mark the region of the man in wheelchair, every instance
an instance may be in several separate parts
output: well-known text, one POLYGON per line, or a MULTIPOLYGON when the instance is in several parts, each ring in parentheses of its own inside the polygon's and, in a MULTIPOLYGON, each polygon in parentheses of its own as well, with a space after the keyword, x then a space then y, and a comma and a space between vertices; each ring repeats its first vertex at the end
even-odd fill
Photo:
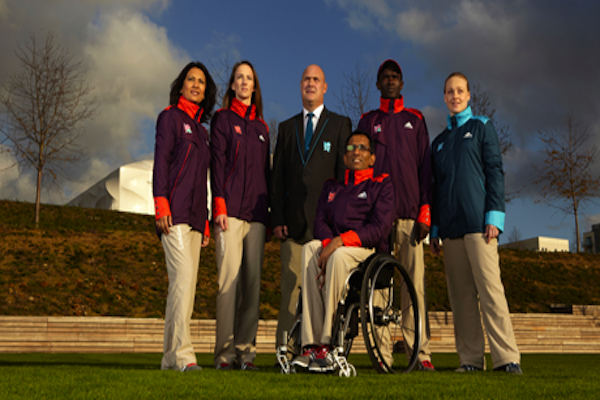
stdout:
POLYGON ((334 315, 347 277, 351 270, 375 251, 388 251, 388 240, 393 220, 394 194, 392 182, 387 174, 374 176, 372 167, 375 161, 374 142, 368 133, 355 130, 348 139, 344 161, 347 168, 344 181, 329 180, 325 183, 319 200, 314 227, 314 240, 304 245, 302 253, 302 307, 301 336, 303 353, 292 360, 292 366, 307 368, 312 372, 329 372, 334 370, 335 364, 332 354, 332 328, 334 315))

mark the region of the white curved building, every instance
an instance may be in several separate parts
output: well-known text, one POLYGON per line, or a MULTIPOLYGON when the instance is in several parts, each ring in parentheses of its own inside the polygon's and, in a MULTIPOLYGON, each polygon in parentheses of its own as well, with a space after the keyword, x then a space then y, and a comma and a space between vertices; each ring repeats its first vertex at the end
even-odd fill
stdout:
POLYGON ((106 209, 150 215, 154 215, 154 207, 152 189, 153 160, 149 159, 127 164, 119 168, 69 202, 67 205, 88 208, 106 209))

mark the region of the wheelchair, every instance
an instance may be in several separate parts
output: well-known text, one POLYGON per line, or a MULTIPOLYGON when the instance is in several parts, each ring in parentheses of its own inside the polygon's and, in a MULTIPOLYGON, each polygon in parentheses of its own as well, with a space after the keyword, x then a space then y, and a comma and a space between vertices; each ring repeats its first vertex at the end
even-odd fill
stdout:
MULTIPOLYGON (((418 361, 422 331, 418 303, 414 286, 406 270, 394 257, 387 253, 375 253, 362 262, 348 274, 335 314, 332 335, 332 354, 335 360, 337 374, 344 377, 356 376, 356 368, 346 361, 355 339, 362 330, 365 347, 375 370, 379 373, 407 373, 413 370, 418 361), (405 340, 410 341, 413 350, 409 357, 405 355, 405 340)), ((277 357, 282 373, 287 374, 296 372, 290 361, 302 352, 301 343, 302 299, 300 295, 296 310, 296 319, 289 332, 284 332, 283 343, 277 350, 277 357)))

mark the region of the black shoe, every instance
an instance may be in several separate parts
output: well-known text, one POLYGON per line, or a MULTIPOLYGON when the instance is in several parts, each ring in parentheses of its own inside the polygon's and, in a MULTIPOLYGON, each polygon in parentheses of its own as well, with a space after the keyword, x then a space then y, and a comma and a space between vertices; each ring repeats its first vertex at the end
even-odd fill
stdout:
POLYGON ((524 374, 519 364, 517 363, 509 363, 502 366, 498 367, 493 370, 496 372, 504 372, 520 375, 524 374))
POLYGON ((457 370, 456 368, 455 372, 461 372, 459 373, 467 372, 471 372, 482 371, 482 368, 477 367, 472 365, 464 364, 466 365, 461 365, 457 370))
POLYGON ((250 362, 245 362, 241 364, 239 369, 241 370, 250 371, 259 371, 259 368, 252 363, 250 362))
POLYGON ((217 370, 225 371, 232 370, 232 365, 228 363, 222 363, 217 366, 216 367, 217 370))

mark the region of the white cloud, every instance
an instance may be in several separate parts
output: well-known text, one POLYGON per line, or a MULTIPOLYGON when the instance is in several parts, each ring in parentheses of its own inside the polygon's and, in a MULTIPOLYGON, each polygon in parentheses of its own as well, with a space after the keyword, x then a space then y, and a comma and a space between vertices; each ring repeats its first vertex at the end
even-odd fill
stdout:
MULTIPOLYGON (((398 40, 411 43, 415 52, 426 67, 425 75, 441 82, 452 71, 462 71, 474 82, 479 82, 486 89, 502 123, 510 123, 516 155, 508 160, 520 168, 506 179, 516 186, 523 186, 534 197, 536 188, 531 186, 531 164, 538 158, 539 143, 537 132, 556 128, 561 125, 568 111, 574 109, 580 122, 595 129, 594 142, 600 146, 600 100, 597 94, 600 90, 597 67, 600 63, 600 43, 596 38, 600 36, 600 2, 577 2, 577 7, 565 2, 552 1, 542 4, 518 0, 465 0, 449 2, 445 0, 425 0, 417 2, 402 0, 380 0, 371 6, 369 0, 324 0, 328 4, 335 4, 347 12, 349 18, 361 13, 366 21, 371 21, 387 32, 396 33, 398 40)), ((370 30, 370 26, 350 24, 356 30, 370 30)))
MULTIPOLYGON (((64 182, 64 193, 43 192, 42 202, 61 202, 85 189, 124 163, 130 162, 141 154, 149 154, 153 152, 144 143, 154 141, 143 137, 141 126, 153 125, 157 115, 168 103, 169 84, 189 59, 188 55, 171 42, 165 29, 150 21, 147 15, 162 12, 168 5, 168 0, 83 0, 56 0, 40 2, 29 0, 0 0, 0 17, 9 21, 0 25, 0 50, 6 55, 11 54, 17 43, 22 43, 29 38, 31 27, 35 27, 35 35, 43 39, 48 31, 53 31, 57 42, 72 53, 76 60, 83 60, 88 69, 88 82, 94 89, 93 95, 97 98, 99 107, 95 119, 87 123, 80 144, 88 150, 90 157, 88 161, 73 168, 72 181, 64 182)), ((33 202, 35 190, 34 182, 29 175, 15 177, 1 171, 0 192, 4 196, 33 202)), ((13 57, 5 56, 0 67, 0 80, 19 67, 13 57)))

